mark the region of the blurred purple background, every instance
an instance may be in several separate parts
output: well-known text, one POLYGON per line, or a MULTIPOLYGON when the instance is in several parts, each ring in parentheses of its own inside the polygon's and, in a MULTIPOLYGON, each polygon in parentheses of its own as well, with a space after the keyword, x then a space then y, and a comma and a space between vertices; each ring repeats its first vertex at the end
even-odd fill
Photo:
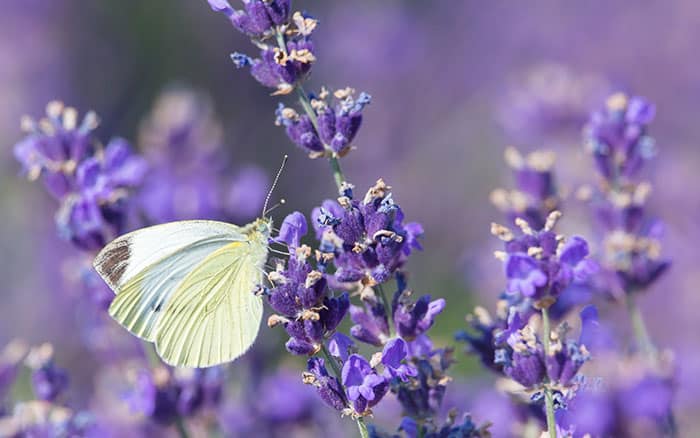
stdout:
MULTIPOLYGON (((676 352, 679 370, 678 398, 686 407, 678 414, 682 425, 700 404, 695 376, 700 369, 698 269, 700 232, 699 122, 700 68, 696 53, 700 40, 700 5, 696 1, 578 2, 541 1, 534 3, 445 2, 356 0, 352 2, 296 2, 296 9, 310 8, 321 23, 316 38, 318 59, 310 82, 315 86, 352 87, 373 94, 355 150, 344 160, 346 176, 362 189, 381 176, 390 184, 408 217, 425 224, 425 252, 411 259, 412 282, 417 290, 446 298, 450 304, 437 321, 436 333, 447 343, 475 302, 495 302, 501 280, 488 277, 500 267, 490 254, 500 244, 489 235, 489 223, 502 217, 489 202, 490 191, 512 182, 501 155, 508 144, 527 151, 542 147, 556 150, 559 181, 571 191, 594 176, 589 158, 583 152, 579 135, 590 110, 599 106, 609 91, 618 89, 644 96, 657 104, 657 118, 650 131, 658 142, 659 158, 649 177, 655 182, 653 206, 668 225, 664 249, 674 262, 671 272, 642 299, 655 342, 676 352)), ((248 43, 201 0, 90 2, 75 0, 7 0, 0 19, 0 140, 4 146, 0 160, 1 274, 0 345, 17 336, 32 342, 51 341, 56 345, 59 359, 85 394, 93 384, 94 368, 85 357, 77 321, 81 318, 68 303, 72 292, 64 279, 72 258, 81 256, 54 234, 53 203, 38 186, 22 180, 11 146, 20 139, 19 118, 24 114, 40 117, 48 100, 60 99, 84 112, 92 108, 101 115, 100 138, 123 136, 139 146, 139 132, 161 92, 177 85, 208 95, 223 129, 221 138, 233 169, 256 164, 272 174, 286 152, 291 158, 275 196, 286 198, 288 204, 274 214, 279 220, 292 209, 307 212, 335 192, 324 160, 311 161, 291 145, 281 129, 274 129, 274 100, 244 72, 235 70, 227 54, 237 50, 249 50, 248 43)), ((572 199, 566 203, 565 228, 593 238, 586 212, 572 199)), ((458 378, 475 374, 474 361, 459 354, 458 378)), ((261 336, 273 344, 280 337, 263 328, 261 336)))

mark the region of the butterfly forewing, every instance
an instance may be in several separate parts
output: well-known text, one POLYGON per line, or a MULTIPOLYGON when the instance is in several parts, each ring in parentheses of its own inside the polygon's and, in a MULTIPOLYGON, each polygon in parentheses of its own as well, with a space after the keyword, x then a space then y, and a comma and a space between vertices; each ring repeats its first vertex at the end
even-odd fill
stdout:
POLYGON ((166 305, 182 280, 211 254, 229 244, 247 239, 239 227, 222 222, 210 221, 181 221, 145 228, 120 237, 106 246, 95 259, 94 265, 96 269, 117 295, 110 307, 109 314, 135 335, 150 341, 154 340, 156 327, 166 305))

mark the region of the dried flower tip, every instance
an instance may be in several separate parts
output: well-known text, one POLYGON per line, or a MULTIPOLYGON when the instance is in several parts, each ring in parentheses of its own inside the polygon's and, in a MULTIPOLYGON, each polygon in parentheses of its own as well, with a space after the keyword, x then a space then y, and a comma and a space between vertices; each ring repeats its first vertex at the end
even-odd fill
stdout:
POLYGON ((354 88, 349 87, 347 87, 343 89, 339 89, 334 92, 334 97, 341 100, 345 99, 352 96, 355 92, 354 88))
POLYGON ((290 84, 286 83, 280 83, 277 87, 276 91, 270 94, 273 96, 286 95, 287 95, 291 93, 294 89, 294 86, 290 84))
POLYGON ((530 226, 527 221, 519 217, 514 220, 516 225, 520 228, 523 233, 529 235, 534 235, 534 231, 530 226))
POLYGON ((297 61, 303 64, 312 63, 316 61, 314 54, 310 50, 306 49, 302 49, 300 50, 292 50, 289 55, 288 58, 293 61, 297 61))
POLYGON ((157 366, 152 370, 152 374, 153 382, 157 387, 161 388, 167 385, 171 378, 171 374, 167 368, 163 366, 157 366))
POLYGON ((352 203, 350 198, 346 196, 340 196, 337 200, 338 202, 343 208, 348 209, 352 207, 352 203))
POLYGON ((525 163, 524 159, 518 150, 514 146, 510 146, 505 149, 504 154, 504 159, 508 166, 514 169, 519 169, 523 167, 525 163))
POLYGON ((628 193, 617 191, 613 191, 609 193, 608 198, 613 205, 618 208, 622 209, 626 208, 630 206, 632 202, 632 196, 628 193))
POLYGON ((512 232, 508 227, 495 223, 491 223, 491 234, 495 236, 501 240, 507 242, 509 242, 515 238, 512 232))
POLYGON ((592 198, 593 192, 593 188, 589 185, 584 185, 580 187, 579 187, 576 192, 576 198, 581 201, 588 201, 592 198))
POLYGON ((317 380, 314 374, 309 372, 304 371, 302 374, 302 381, 304 384, 311 385, 315 385, 317 381, 317 380))
POLYGON ((633 202, 637 205, 641 205, 645 204, 648 198, 652 191, 652 185, 648 182, 641 182, 636 188, 633 195, 633 202))
POLYGON ((329 92, 327 88, 324 86, 322 86, 320 91, 319 94, 319 98, 323 100, 324 100, 329 96, 329 92))
POLYGON ((608 110, 613 111, 624 111, 628 104, 628 98, 626 94, 622 92, 619 92, 612 95, 607 99, 605 104, 608 110))
POLYGON ((15 339, 11 341, 5 347, 0 354, 0 364, 7 363, 18 363, 27 355, 29 348, 25 342, 20 340, 15 339))
POLYGON ((556 155, 553 151, 543 150, 531 152, 526 158, 528 167, 529 167, 539 172, 547 172, 551 170, 556 160, 556 155))
POLYGON ((374 186, 371 187, 366 194, 363 200, 363 204, 368 204, 374 199, 379 198, 383 198, 391 191, 391 187, 386 184, 382 178, 377 180, 374 186))
POLYGON ((267 323, 268 327, 272 328, 280 324, 285 324, 290 322, 290 320, 289 319, 279 315, 275 314, 269 316, 267 323))
POLYGON ((492 319, 489 313, 484 307, 480 306, 476 306, 473 311, 474 316, 477 318, 478 322, 484 325, 489 326, 492 324, 492 319))
POLYGON ((277 271, 272 271, 268 273, 267 277, 270 282, 274 284, 286 284, 287 280, 285 276, 281 273, 277 271))
POLYGON ((75 108, 71 107, 66 107, 63 112, 63 125, 64 129, 69 130, 74 130, 77 126, 78 112, 75 108))
POLYGON ((496 306, 496 316, 500 319, 506 320, 505 319, 507 318, 509 310, 510 305, 508 301, 503 299, 501 299, 497 301, 496 306))
POLYGON ((494 257, 499 260, 503 262, 505 262, 506 261, 508 256, 506 252, 502 251, 494 251, 494 257))
POLYGON ((48 363, 53 359, 54 350, 53 346, 49 343, 45 343, 37 347, 32 348, 29 352, 25 360, 27 366, 33 369, 38 369, 42 367, 48 363))
POLYGON ((301 315, 301 319, 305 321, 317 321, 321 318, 320 317, 319 313, 312 309, 304 309, 301 315))
POLYGON ((504 189, 500 188, 492 191, 489 197, 491 203, 501 210, 507 210, 510 208, 510 204, 508 200, 508 192, 504 189))
POLYGON ((530 256, 536 258, 541 258, 543 253, 543 249, 540 247, 529 247, 527 253, 530 256))
POLYGON ((544 229, 546 230, 544 231, 552 231, 558 221, 562 216, 562 214, 560 211, 556 210, 550 213, 547 217, 544 229))
POLYGON ((297 258, 301 260, 305 260, 309 258, 310 257, 312 252, 311 248, 308 245, 304 244, 302 245, 296 249, 295 253, 297 258))
POLYGON ((316 284, 317 282, 323 278, 323 274, 316 270, 314 270, 307 274, 305 281, 305 288, 310 288, 316 284))
POLYGON ((381 363, 383 354, 380 350, 380 352, 375 352, 371 357, 369 362, 371 367, 374 368, 378 366, 381 363))
POLYGON ((64 103, 58 100, 54 100, 49 102, 46 107, 46 114, 52 118, 57 119, 61 116, 64 107, 64 103))
POLYGON ((303 36, 307 36, 311 34, 315 29, 317 27, 318 21, 311 17, 306 17, 300 12, 298 11, 293 14, 292 19, 296 27, 298 33, 303 36))

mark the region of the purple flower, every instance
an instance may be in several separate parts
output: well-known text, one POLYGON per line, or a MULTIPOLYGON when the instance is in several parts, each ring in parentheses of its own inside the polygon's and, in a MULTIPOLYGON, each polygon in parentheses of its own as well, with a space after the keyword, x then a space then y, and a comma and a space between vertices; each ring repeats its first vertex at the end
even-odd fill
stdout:
POLYGON ((50 344, 44 344, 31 350, 28 355, 26 361, 32 370, 31 380, 36 399, 53 402, 62 396, 68 387, 69 379, 67 372, 56 365, 53 358, 54 353, 53 348, 50 344))
MULTIPOLYGON (((418 234, 409 235, 403 223, 403 214, 399 206, 395 204, 390 193, 390 187, 382 180, 378 180, 376 184, 369 190, 361 202, 354 200, 350 191, 338 200, 341 202, 325 201, 322 208, 317 210, 314 215, 323 231, 321 246, 333 254, 333 262, 337 269, 333 279, 349 288, 358 282, 363 285, 372 285, 385 282, 403 266, 411 252, 411 248, 416 248, 418 234)), ((411 231, 415 233, 422 231, 419 225, 411 223, 411 231)))
POLYGON ((389 329, 387 315, 383 305, 375 300, 365 300, 365 309, 354 305, 350 305, 350 318, 356 324, 350 328, 350 334, 361 342, 381 347, 389 336, 389 329))
POLYGON ((339 358, 342 362, 346 361, 352 351, 355 350, 355 345, 351 338, 341 333, 337 332, 332 335, 328 342, 328 351, 335 357, 339 358))
POLYGON ((234 10, 227 0, 208 0, 211 7, 214 11, 223 13, 230 19, 232 24, 241 32, 249 36, 258 38, 272 31, 274 26, 286 23, 289 18, 291 6, 291 0, 274 0, 270 1, 258 0, 249 0, 244 3, 244 10, 234 10))
POLYGON ((537 289, 547 284, 548 280, 546 275, 539 269, 537 261, 528 255, 520 253, 517 253, 509 255, 505 265, 506 275, 508 279, 507 292, 515 294, 518 293, 528 297, 534 297, 537 289))
POLYGON ((409 377, 415 377, 418 373, 414 367, 406 363, 401 363, 407 358, 408 352, 408 348, 406 342, 400 338, 396 338, 388 341, 383 350, 381 362, 385 367, 384 377, 388 379, 397 378, 404 382, 408 381, 409 377))
POLYGON ((548 307, 555 302, 557 297, 571 285, 585 283, 597 270, 597 264, 588 258, 589 253, 587 241, 577 235, 566 240, 554 233, 552 229, 560 216, 559 211, 550 213, 543 229, 539 231, 534 231, 524 219, 515 219, 523 233, 517 237, 510 229, 493 223, 491 232, 505 242, 505 252, 498 255, 503 260, 507 281, 506 293, 521 299, 532 299, 548 307))
POLYGON ((584 131, 586 146, 593 155, 597 169, 602 177, 612 181, 618 178, 629 179, 635 178, 645 162, 654 156, 656 152, 654 140, 647 133, 647 126, 653 120, 655 113, 654 105, 639 97, 629 97, 623 93, 615 93, 608 98, 603 108, 591 114, 589 122, 584 131))
POLYGON ((405 290, 399 294, 397 304, 394 310, 394 319, 397 332, 401 337, 407 340, 412 340, 424 333, 428 331, 433 324, 436 316, 444 309, 446 302, 442 298, 431 301, 430 295, 424 295, 414 302, 410 301, 411 292, 405 290))
POLYGON ((304 374, 304 382, 314 386, 322 400, 329 406, 339 411, 344 410, 347 406, 347 399, 343 390, 343 387, 338 379, 329 375, 325 366, 324 360, 320 358, 310 358, 307 365, 308 372, 304 374))
POLYGON ((560 202, 554 179, 554 174, 552 168, 554 164, 554 154, 549 151, 535 151, 523 157, 516 149, 511 147, 505 150, 505 160, 513 170, 515 182, 515 189, 509 191, 505 189, 496 189, 491 194, 491 202, 506 214, 509 222, 514 223, 517 218, 523 219, 533 228, 538 230, 544 228, 547 217, 552 211, 556 210, 560 202))
POLYGON ((353 353, 344 364, 342 370, 342 382, 346 389, 348 399, 351 403, 354 412, 361 415, 365 414, 367 410, 378 403, 386 393, 388 389, 388 383, 385 378, 378 374, 362 356, 353 353))
POLYGON ((89 112, 78 126, 77 111, 58 102, 51 102, 47 107, 48 118, 37 124, 27 118, 25 127, 31 134, 15 146, 15 155, 31 179, 42 178, 48 192, 60 202, 60 207, 56 215, 56 219, 59 235, 86 250, 96 250, 117 235, 126 231, 129 206, 126 201, 131 191, 142 183, 147 169, 146 160, 132 153, 126 140, 114 139, 103 149, 91 133, 97 125, 97 117, 89 112))
POLYGON ((306 220, 303 214, 297 211, 285 216, 276 240, 285 243, 292 249, 300 247, 301 238, 306 235, 308 229, 306 220))

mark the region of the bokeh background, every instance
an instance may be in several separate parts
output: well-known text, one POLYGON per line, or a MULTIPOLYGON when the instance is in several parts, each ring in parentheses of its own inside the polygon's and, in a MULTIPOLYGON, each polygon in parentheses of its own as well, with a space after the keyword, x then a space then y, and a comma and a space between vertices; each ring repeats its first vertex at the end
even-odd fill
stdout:
MULTIPOLYGON (((644 96, 657 104, 657 118, 650 131, 658 142, 659 156, 649 176, 655 182, 654 207, 668 225, 664 251, 675 261, 671 272, 642 299, 655 342, 676 352, 679 370, 677 401, 686 407, 679 420, 691 426, 690 414, 698 407, 696 374, 700 371, 698 253, 700 209, 699 79, 700 5, 695 0, 653 1, 521 2, 357 0, 347 1, 296 1, 296 8, 310 10, 321 22, 315 37, 318 59, 311 80, 312 86, 353 87, 373 95, 354 151, 344 161, 345 173, 361 192, 380 176, 390 183, 409 220, 421 221, 425 228, 424 252, 412 258, 410 266, 413 288, 448 299, 447 310, 438 318, 435 332, 439 342, 449 343, 475 302, 492 304, 499 291, 498 263, 490 256, 499 243, 489 235, 489 223, 502 215, 488 202, 491 189, 512 183, 502 157, 507 144, 526 151, 544 147, 558 152, 557 170, 561 186, 570 191, 593 178, 592 167, 581 146, 580 133, 589 111, 599 106, 608 92, 619 89, 644 96)), ((4 0, 0 20, 0 219, 0 345, 15 337, 55 344, 59 361, 71 371, 78 404, 90 405, 89 393, 95 382, 94 366, 79 335, 81 314, 71 307, 65 269, 76 253, 56 236, 53 215, 56 205, 38 186, 22 179, 11 148, 22 136, 18 123, 22 115, 42 116, 47 101, 58 98, 84 112, 94 108, 103 120, 98 132, 103 140, 119 135, 143 148, 139 133, 160 94, 169 89, 192 89, 207 96, 223 128, 221 141, 235 169, 257 165, 271 176, 286 152, 291 158, 275 196, 287 198, 287 205, 275 212, 278 218, 295 209, 306 213, 335 192, 326 162, 309 160, 273 125, 275 101, 243 71, 236 71, 227 55, 235 50, 252 52, 248 42, 202 0, 97 1, 67 0, 4 0)), ((586 213, 572 198, 566 205, 565 227, 595 240, 586 213)), ((475 361, 459 354, 454 377, 478 382, 482 377, 475 361)), ((269 349, 281 348, 282 336, 264 328, 261 333, 269 349)), ((286 359, 293 366, 301 366, 301 360, 286 359)))

